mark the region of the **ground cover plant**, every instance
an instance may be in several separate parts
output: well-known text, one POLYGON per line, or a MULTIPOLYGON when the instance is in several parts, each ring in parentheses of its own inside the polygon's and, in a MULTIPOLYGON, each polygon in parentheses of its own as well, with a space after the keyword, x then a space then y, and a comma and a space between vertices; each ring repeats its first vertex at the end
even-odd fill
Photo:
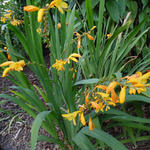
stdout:
MULTIPOLYGON (((136 56, 129 55, 136 47, 141 38, 149 31, 149 27, 142 29, 143 25, 149 21, 149 16, 145 16, 134 28, 129 28, 134 24, 134 19, 129 18, 130 14, 125 15, 121 14, 123 21, 121 25, 113 23, 110 17, 105 16, 106 8, 110 11, 110 5, 106 0, 96 1, 93 5, 91 0, 86 0, 82 5, 77 1, 72 2, 59 0, 54 0, 47 3, 27 0, 24 9, 24 31, 10 22, 7 22, 6 27, 7 35, 10 31, 17 37, 25 52, 25 55, 18 54, 11 43, 11 38, 7 36, 7 44, 11 58, 10 60, 2 53, 7 51, 3 48, 0 55, 5 59, 0 65, 4 70, 1 77, 8 77, 16 86, 11 86, 10 95, 6 94, 0 94, 0 97, 10 100, 16 103, 35 119, 34 120, 31 131, 31 150, 35 150, 37 141, 45 141, 57 144, 60 149, 67 149, 71 150, 78 149, 88 150, 101 149, 126 150, 124 143, 132 142, 136 146, 136 141, 149 140, 150 135, 141 136, 141 131, 150 131, 150 120, 143 117, 142 110, 143 103, 150 103, 149 94, 149 83, 150 73, 147 67, 150 62, 148 56, 140 62, 133 69, 125 70, 129 63, 135 60, 136 56), (26 76, 22 70, 27 66, 37 77, 39 81, 38 85, 32 83, 26 76), (115 137, 105 131, 116 126, 122 128, 122 134, 115 137), (44 50, 49 50, 50 61, 48 67, 44 60, 43 44, 46 48, 44 50), (50 136, 38 135, 40 127, 44 128, 50 136), (95 18, 93 8, 98 10, 97 20, 95 18)), ((145 47, 142 44, 141 48, 145 47)))

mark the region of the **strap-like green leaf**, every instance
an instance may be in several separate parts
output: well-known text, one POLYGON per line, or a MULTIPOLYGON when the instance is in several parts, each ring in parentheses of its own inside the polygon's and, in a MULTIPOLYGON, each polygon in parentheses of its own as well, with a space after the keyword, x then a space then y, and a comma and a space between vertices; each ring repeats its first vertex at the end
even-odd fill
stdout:
POLYGON ((112 150, 127 150, 127 148, 120 142, 112 136, 105 132, 101 130, 95 129, 92 131, 90 131, 88 127, 84 127, 80 132, 84 134, 97 139, 103 142, 108 145, 108 146, 112 148, 112 150))
POLYGON ((90 0, 86 0, 85 3, 86 7, 87 21, 88 19, 89 28, 92 28, 93 24, 93 14, 92 5, 92 1, 90 0))
POLYGON ((143 102, 150 103, 150 98, 145 96, 139 95, 127 95, 126 98, 126 102, 140 101, 143 102))
POLYGON ((87 84, 93 84, 98 83, 99 79, 95 78, 91 79, 87 79, 76 82, 74 85, 87 84))
POLYGON ((90 141, 87 136, 86 136, 80 132, 78 133, 77 133, 75 137, 74 136, 73 140, 78 146, 78 148, 79 146, 81 150, 96 150, 93 145, 90 141))
POLYGON ((38 135, 39 130, 42 123, 42 122, 50 112, 51 111, 44 111, 40 113, 39 113, 35 119, 32 126, 31 133, 31 150, 35 150, 36 148, 36 146, 38 135))
POLYGON ((38 139, 36 140, 41 141, 45 141, 51 143, 57 144, 62 147, 64 147, 64 143, 61 141, 57 139, 46 136, 42 135, 38 136, 38 139))

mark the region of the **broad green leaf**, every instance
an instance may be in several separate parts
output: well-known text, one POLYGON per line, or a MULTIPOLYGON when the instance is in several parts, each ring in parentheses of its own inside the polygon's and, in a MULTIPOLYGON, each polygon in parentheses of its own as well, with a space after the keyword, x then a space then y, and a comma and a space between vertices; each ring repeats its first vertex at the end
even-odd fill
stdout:
POLYGON ((106 7, 110 15, 114 21, 119 22, 119 16, 120 18, 119 14, 119 10, 118 5, 116 1, 117 0, 107 0, 106 3, 106 7))
POLYGON ((119 13, 120 17, 123 17, 125 11, 126 5, 126 0, 118 0, 117 4, 118 4, 119 13))

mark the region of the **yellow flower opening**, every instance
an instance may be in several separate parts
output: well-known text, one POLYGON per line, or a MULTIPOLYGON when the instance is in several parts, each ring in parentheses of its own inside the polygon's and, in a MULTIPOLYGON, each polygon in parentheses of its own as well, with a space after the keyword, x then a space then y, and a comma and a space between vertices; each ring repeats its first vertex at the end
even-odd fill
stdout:
POLYGON ((62 114, 62 118, 63 117, 69 120, 70 121, 74 120, 73 121, 73 123, 76 127, 76 120, 75 120, 77 116, 80 112, 81 111, 74 111, 76 112, 66 114, 62 114))
POLYGON ((77 62, 79 61, 75 58, 81 58, 81 55, 76 53, 74 53, 70 55, 67 60, 68 64, 70 64, 70 60, 75 61, 73 62, 77 62))
POLYGON ((22 71, 24 66, 25 66, 25 64, 24 60, 21 60, 17 62, 9 61, 5 62, 1 64, 0 63, 0 67, 10 66, 6 68, 3 73, 2 77, 6 77, 8 72, 11 71, 15 70, 16 71, 22 71))
POLYGON ((66 63, 66 61, 61 59, 59 60, 56 59, 56 63, 52 65, 52 67, 58 69, 56 70, 60 71, 64 70, 64 66, 66 63))
POLYGON ((112 33, 108 33, 110 34, 107 34, 107 39, 110 39, 112 37, 112 33))
POLYGON ((63 8, 66 8, 64 9, 68 8, 68 4, 64 2, 61 0, 54 0, 50 3, 49 7, 52 8, 57 7, 59 11, 63 14, 64 13, 63 8))

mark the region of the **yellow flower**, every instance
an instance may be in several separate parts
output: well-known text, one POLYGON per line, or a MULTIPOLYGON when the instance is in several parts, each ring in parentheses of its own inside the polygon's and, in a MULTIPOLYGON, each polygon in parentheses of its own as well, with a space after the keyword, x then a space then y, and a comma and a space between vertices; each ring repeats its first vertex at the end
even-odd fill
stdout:
POLYGON ((58 29, 61 29, 61 23, 58 23, 57 26, 58 29))
POLYGON ((38 22, 42 22, 42 19, 44 14, 46 10, 47 9, 37 7, 32 5, 29 5, 24 7, 24 11, 31 12, 38 11, 38 19, 37 17, 38 22))
POLYGON ((14 12, 12 10, 8 10, 9 14, 10 13, 14 12))
POLYGON ((64 66, 62 66, 66 64, 66 61, 61 59, 62 60, 57 60, 56 58, 56 63, 52 65, 52 67, 58 69, 56 70, 60 71, 64 70, 64 66))
POLYGON ((118 84, 119 86, 119 83, 115 81, 112 81, 108 86, 106 90, 106 93, 110 93, 113 89, 114 91, 114 89, 118 84))
POLYGON ((107 87, 104 85, 97 85, 93 90, 93 91, 98 88, 99 89, 106 90, 107 87))
POLYGON ((92 37, 89 33, 85 33, 85 34, 88 38, 90 40, 94 40, 93 35, 92 37))
POLYGON ((1 16, 0 21, 3 21, 1 22, 6 23, 6 18, 2 17, 1 16))
POLYGON ((121 89, 121 91, 119 95, 120 102, 121 104, 125 102, 126 90, 126 86, 123 86, 121 89))
POLYGON ((63 14, 64 13, 63 8, 68 8, 68 4, 64 2, 61 0, 54 0, 50 3, 49 7, 52 8, 57 7, 59 11, 63 14))
POLYGON ((78 32, 74 32, 78 39, 78 48, 81 48, 81 36, 78 32))
POLYGON ((127 77, 127 83, 131 83, 133 85, 130 85, 129 90, 130 88, 129 93, 131 94, 135 94, 136 93, 136 89, 139 95, 141 92, 145 92, 146 91, 146 87, 150 86, 150 84, 146 84, 148 79, 149 79, 150 75, 150 72, 147 73, 143 75, 142 74, 141 72, 137 72, 137 73, 131 76, 127 76, 126 79, 127 77))
POLYGON ((119 98, 118 97, 114 89, 112 89, 111 92, 111 97, 113 102, 117 103, 119 98))
MULTIPOLYGON (((10 62, 11 58, 11 57, 9 53, 7 51, 7 57, 10 62)), ((6 47, 4 47, 4 50, 8 51, 8 48, 6 47)))
POLYGON ((98 92, 95 93, 99 95, 105 100, 111 100, 111 98, 110 98, 108 93, 98 92))
POLYGON ((138 88, 137 91, 138 95, 139 94, 142 92, 146 92, 146 88, 138 88))
POLYGON ((4 50, 8 50, 8 49, 5 45, 4 50))
POLYGON ((11 18, 12 13, 8 13, 10 14, 4 14, 4 17, 8 19, 12 19, 11 18))
POLYGON ((89 102, 89 92, 87 95, 85 90, 85 104, 88 104, 89 102))
POLYGON ((112 37, 112 33, 108 34, 107 35, 107 39, 111 38, 112 37))
POLYGON ((80 114, 79 112, 79 117, 82 124, 84 127, 86 125, 85 116, 84 118, 84 113, 82 111, 80 114))
POLYGON ((41 32, 41 28, 37 28, 36 31, 39 35, 41 32))
POLYGON ((114 102, 117 102, 118 98, 118 97, 115 91, 115 88, 118 84, 119 86, 119 83, 115 81, 112 81, 108 86, 106 90, 106 93, 111 93, 111 97, 114 102))
POLYGON ((75 118, 77 117, 78 113, 82 112, 80 111, 74 111, 76 112, 66 114, 62 114, 62 118, 63 117, 69 120, 69 121, 73 120, 73 123, 76 127, 76 123, 75 118))
POLYGON ((73 62, 77 62, 79 61, 75 58, 80 58, 82 56, 80 54, 74 53, 70 55, 67 60, 68 60, 68 64, 70 64, 70 60, 75 61, 73 62))
POLYGON ((7 51, 7 57, 9 61, 11 61, 11 57, 9 53, 7 51))
POLYGON ((19 62, 8 61, 1 64, 0 63, 0 67, 10 66, 4 70, 2 77, 6 77, 6 76, 9 71, 14 71, 12 70, 18 71, 22 71, 24 66, 25 66, 25 64, 24 60, 20 60, 19 62))
POLYGON ((91 101, 90 104, 91 104, 91 108, 94 108, 96 113, 97 113, 102 110, 102 106, 101 108, 102 105, 101 105, 96 102, 91 101))
POLYGON ((133 94, 135 95, 136 93, 136 89, 132 88, 130 88, 129 93, 130 95, 133 94))
POLYGON ((13 20, 11 22, 12 25, 15 26, 22 24, 21 23, 21 21, 20 20, 16 20, 14 17, 13 20))
POLYGON ((38 22, 42 22, 42 19, 44 14, 46 10, 46 9, 43 8, 39 10, 38 13, 38 22))
POLYGON ((90 30, 91 31, 95 29, 96 27, 97 26, 93 26, 90 30))
POLYGON ((89 115, 89 130, 93 130, 93 123, 91 117, 89 115))
POLYGON ((27 5, 29 6, 24 6, 24 11, 30 12, 39 11, 40 9, 41 8, 31 5, 27 5))

